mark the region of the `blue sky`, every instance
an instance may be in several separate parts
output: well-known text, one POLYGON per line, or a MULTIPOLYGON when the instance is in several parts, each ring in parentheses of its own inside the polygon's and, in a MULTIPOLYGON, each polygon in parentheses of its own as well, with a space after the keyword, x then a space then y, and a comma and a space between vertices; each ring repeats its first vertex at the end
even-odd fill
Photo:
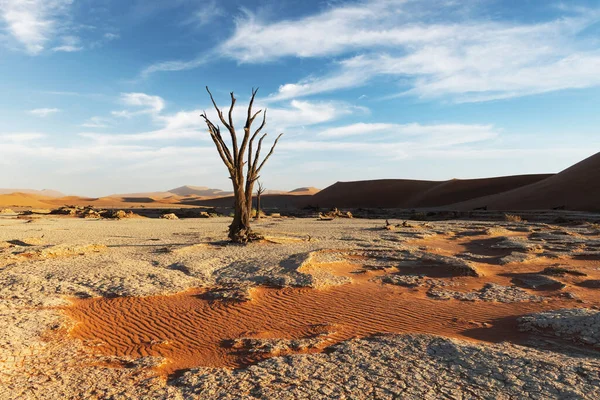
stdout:
POLYGON ((186 184, 230 189, 227 174, 199 116, 204 109, 214 116, 204 86, 209 85, 219 103, 227 109, 229 91, 234 91, 238 100, 236 119, 242 126, 245 106, 253 86, 259 86, 258 107, 268 109, 267 131, 271 140, 280 132, 286 133, 261 176, 268 189, 291 189, 302 186, 325 187, 337 181, 386 178, 445 179, 556 172, 600 150, 600 1, 486 0, 242 1, 156 0, 0 0, 0 169, 0 187, 51 188, 73 194, 92 195, 163 190, 186 184))

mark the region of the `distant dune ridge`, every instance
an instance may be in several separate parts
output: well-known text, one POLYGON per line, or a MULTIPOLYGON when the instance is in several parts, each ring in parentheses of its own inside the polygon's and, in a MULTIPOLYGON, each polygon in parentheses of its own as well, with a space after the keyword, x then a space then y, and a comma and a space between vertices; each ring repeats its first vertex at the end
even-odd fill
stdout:
POLYGON ((63 197, 66 195, 58 191, 47 189, 40 190, 26 189, 0 189, 0 195, 8 194, 19 193, 49 197, 63 197))
POLYGON ((503 210, 564 208, 568 210, 591 211, 600 211, 600 152, 568 168, 557 174, 534 183, 501 193, 463 202, 449 206, 449 208, 462 209, 470 209, 476 207, 486 206, 490 209, 503 210))
POLYGON ((540 181, 553 175, 522 175, 493 178, 462 180, 456 179, 446 181, 394 180, 380 180, 349 182, 339 182, 321 191, 310 199, 311 204, 323 207, 370 207, 393 208, 434 208, 512 189, 540 181))
POLYGON ((188 196, 193 195, 205 197, 221 197, 228 196, 234 193, 230 191, 225 191, 218 189, 212 189, 207 187, 193 186, 186 185, 184 186, 169 190, 170 193, 175 194, 181 196, 188 196))
MULTIPOLYGON (((454 179, 446 181, 431 181, 396 179, 338 182, 322 190, 312 187, 301 187, 288 192, 273 190, 263 194, 263 207, 291 208, 308 206, 350 208, 437 208, 453 210, 470 210, 484 207, 490 210, 504 210, 561 209, 583 211, 600 211, 600 152, 556 174, 523 175, 477 179, 454 179)), ((99 198, 67 196, 53 190, 0 189, 0 207, 20 207, 51 208, 67 204, 80 205, 92 205, 104 207, 163 206, 200 206, 229 207, 232 203, 232 192, 198 186, 182 186, 165 192, 117 194, 99 198)))

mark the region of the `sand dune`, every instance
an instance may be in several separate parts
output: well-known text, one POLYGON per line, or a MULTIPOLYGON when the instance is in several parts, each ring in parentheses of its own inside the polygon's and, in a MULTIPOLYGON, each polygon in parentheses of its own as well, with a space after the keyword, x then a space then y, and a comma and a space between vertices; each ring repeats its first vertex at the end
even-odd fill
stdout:
POLYGON ((313 195, 321 191, 320 190, 320 189, 313 187, 300 187, 302 188, 297 188, 286 193, 288 194, 301 195, 313 195))
POLYGON ((16 192, 18 193, 4 194, 0 194, 0 207, 25 207, 42 208, 46 208, 51 207, 51 203, 54 199, 52 198, 34 194, 22 193, 16 192))
POLYGON ((456 179, 445 181, 397 180, 379 180, 348 182, 339 182, 319 192, 309 199, 310 205, 322 207, 358 207, 409 208, 437 207, 490 194, 498 193, 545 179, 551 175, 522 175, 493 178, 462 180, 456 179))
MULTIPOLYGON (((272 190, 263 195, 263 207, 284 209, 308 206, 350 208, 440 208, 463 210, 485 207, 490 210, 516 210, 561 208, 578 211, 600 211, 600 153, 591 157, 557 174, 522 175, 479 179, 435 181, 394 179, 342 182, 338 182, 322 190, 312 187, 301 187, 288 192, 272 190)), ((10 189, 0 189, 0 207, 25 207, 46 208, 67 205, 92 205, 102 207, 194 206, 231 207, 233 203, 231 192, 206 187, 183 186, 166 192, 154 192, 119 194, 98 198, 70 196, 56 197, 59 192, 46 190, 42 191, 26 190, 22 192, 6 194, 10 189)))
POLYGON ((21 193, 33 195, 37 195, 47 197, 63 197, 66 195, 56 190, 45 189, 41 190, 27 189, 0 189, 0 195, 17 193, 21 193))
MULTIPOLYGON (((287 209, 300 207, 309 202, 312 197, 311 195, 294 194, 296 195, 288 194, 266 194, 261 197, 261 207, 268 208, 287 209)), ((208 199, 185 199, 180 204, 212 207, 233 207, 234 200, 232 195, 227 197, 223 197, 208 199)))
POLYGON ((600 211, 600 152, 557 174, 537 182, 513 190, 456 204, 448 207, 458 209, 470 209, 487 205, 488 209, 503 210, 548 209, 560 207, 570 210, 591 211, 600 211))
POLYGON ((228 196, 233 193, 229 191, 224 191, 220 189, 211 189, 213 188, 194 186, 188 185, 169 190, 170 193, 175 194, 181 196, 186 196, 193 195, 197 196, 220 197, 228 196))

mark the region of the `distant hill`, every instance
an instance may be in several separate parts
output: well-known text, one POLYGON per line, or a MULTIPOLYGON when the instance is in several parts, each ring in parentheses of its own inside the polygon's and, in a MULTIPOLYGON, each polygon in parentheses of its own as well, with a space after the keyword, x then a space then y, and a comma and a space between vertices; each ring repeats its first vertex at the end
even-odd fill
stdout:
POLYGON ((8 189, 0 188, 0 195, 18 193, 35 195, 47 197, 63 197, 66 195, 58 191, 47 189, 40 190, 28 189, 8 189))
MULTIPOLYGON (((279 191, 269 191, 263 195, 263 206, 283 209, 309 206, 348 208, 433 208, 459 210, 471 210, 475 208, 485 207, 489 210, 518 210, 563 208, 567 210, 600 211, 600 152, 556 174, 521 175, 491 178, 439 181, 392 179, 345 182, 338 182, 322 190, 311 187, 298 188, 289 192, 279 191)), ((0 189, 0 207, 24 207, 47 208, 66 204, 91 205, 102 207, 118 207, 137 206, 142 207, 205 206, 230 207, 233 203, 232 192, 197 186, 183 186, 166 192, 156 192, 121 194, 97 198, 67 196, 52 190, 0 189)))
POLYGON ((297 188, 288 192, 287 193, 287 194, 300 195, 313 195, 319 192, 321 190, 320 189, 313 187, 300 187, 302 188, 297 188))
POLYGON ((553 175, 520 175, 504 177, 478 179, 439 181, 407 180, 396 179, 344 182, 339 182, 322 190, 308 200, 311 206, 330 207, 401 208, 433 208, 506 191, 540 181, 553 175))
POLYGON ((169 190, 170 193, 175 194, 181 196, 188 196, 192 195, 206 197, 219 197, 228 196, 234 193, 230 191, 224 191, 220 189, 214 189, 206 187, 192 186, 186 185, 173 189, 169 190))
POLYGON ((564 208, 568 210, 591 211, 600 211, 600 152, 568 168, 557 174, 537 182, 508 191, 451 205, 449 208, 462 209, 468 210, 477 207, 487 206, 488 209, 499 210, 516 210, 564 208))

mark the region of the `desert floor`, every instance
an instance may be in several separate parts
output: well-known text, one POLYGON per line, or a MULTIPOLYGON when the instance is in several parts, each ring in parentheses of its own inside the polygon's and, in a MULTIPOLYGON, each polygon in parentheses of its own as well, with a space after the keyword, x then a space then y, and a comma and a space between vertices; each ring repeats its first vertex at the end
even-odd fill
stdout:
POLYGON ((167 220, 146 218, 113 220, 45 216, 29 220, 0 215, 0 399, 131 398, 181 399, 186 398, 308 398, 495 398, 600 398, 600 225, 589 223, 551 225, 542 223, 458 221, 436 222, 396 221, 386 230, 383 220, 266 218, 253 225, 266 239, 243 247, 224 242, 229 218, 167 220))

